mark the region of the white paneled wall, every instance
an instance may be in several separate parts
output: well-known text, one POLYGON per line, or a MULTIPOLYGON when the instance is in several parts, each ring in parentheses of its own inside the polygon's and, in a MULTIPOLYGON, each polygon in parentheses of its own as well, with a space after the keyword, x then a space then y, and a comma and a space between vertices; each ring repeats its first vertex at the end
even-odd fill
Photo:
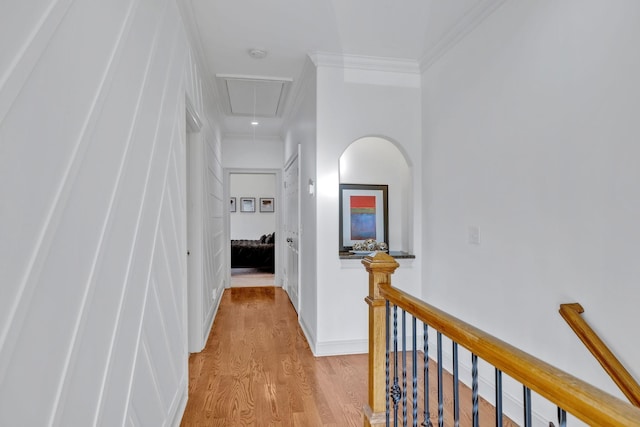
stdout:
MULTIPOLYGON (((0 9, 0 426, 170 425, 180 419, 187 392, 186 257, 186 206, 185 91, 203 118, 209 109, 196 68, 189 55, 189 44, 174 0, 41 0, 25 2, 2 2, 0 9)), ((207 237, 209 294, 221 285, 222 248, 220 139, 212 122, 206 119, 202 131, 207 143, 210 166, 207 237)), ((208 300, 209 311, 217 304, 208 300)))
POLYGON ((205 336, 210 328, 213 321, 214 314, 225 286, 224 279, 226 275, 224 269, 227 243, 225 239, 223 219, 223 207, 227 207, 227 203, 223 203, 223 169, 222 165, 221 140, 219 135, 211 135, 205 138, 205 171, 204 178, 205 182, 204 213, 204 272, 203 277, 204 292, 203 299, 204 307, 203 312, 205 316, 203 320, 205 327, 205 336))

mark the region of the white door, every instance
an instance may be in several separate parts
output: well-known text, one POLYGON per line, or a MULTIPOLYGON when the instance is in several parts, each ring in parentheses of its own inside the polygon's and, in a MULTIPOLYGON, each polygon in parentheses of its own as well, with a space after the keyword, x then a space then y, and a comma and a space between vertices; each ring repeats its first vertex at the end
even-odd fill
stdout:
POLYGON ((204 347, 209 333, 205 324, 203 264, 204 260, 203 247, 203 211, 204 181, 203 177, 204 165, 204 145, 202 137, 199 132, 200 126, 196 115, 191 107, 191 103, 187 99, 186 127, 187 131, 186 138, 187 190, 187 289, 188 347, 190 353, 200 352, 204 347))
POLYGON ((284 276, 284 286, 295 309, 298 311, 299 301, 299 272, 298 268, 299 258, 299 178, 298 157, 296 154, 286 165, 284 177, 284 221, 285 247, 284 266, 283 270, 284 276))

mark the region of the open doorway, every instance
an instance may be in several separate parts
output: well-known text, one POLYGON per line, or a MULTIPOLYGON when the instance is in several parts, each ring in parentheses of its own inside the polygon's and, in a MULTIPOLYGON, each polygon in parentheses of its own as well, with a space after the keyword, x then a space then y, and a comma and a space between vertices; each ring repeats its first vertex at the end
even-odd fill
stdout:
POLYGON ((229 273, 229 287, 272 286, 279 286, 278 273, 280 213, 279 203, 280 171, 268 170, 235 170, 228 173, 227 186, 229 197, 229 273))

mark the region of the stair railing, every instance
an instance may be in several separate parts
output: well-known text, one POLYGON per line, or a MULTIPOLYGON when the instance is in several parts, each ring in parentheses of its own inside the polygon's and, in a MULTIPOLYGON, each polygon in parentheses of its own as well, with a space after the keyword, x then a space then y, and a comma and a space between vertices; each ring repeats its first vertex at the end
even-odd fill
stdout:
POLYGON ((561 304, 559 311, 561 315, 580 339, 601 365, 624 394, 634 406, 640 407, 640 386, 609 348, 589 325, 580 314, 584 312, 583 307, 578 303, 573 303, 569 304, 561 304))
MULTIPOLYGON (((429 393, 429 359, 427 328, 436 330, 438 341, 438 424, 443 426, 442 371, 441 335, 451 338, 453 346, 453 357, 454 417, 460 416, 457 398, 457 349, 459 345, 472 352, 473 374, 473 425, 478 426, 478 382, 477 365, 478 357, 495 368, 495 388, 496 426, 502 426, 502 373, 506 374, 523 385, 524 426, 531 426, 531 390, 557 406, 559 426, 565 426, 567 422, 566 412, 591 425, 612 426, 640 426, 640 409, 597 388, 543 361, 392 286, 391 276, 399 265, 393 258, 386 254, 379 252, 364 258, 362 262, 369 274, 369 293, 365 300, 369 307, 369 379, 368 402, 364 409, 364 427, 390 425, 390 413, 393 408, 396 426, 398 414, 398 401, 402 402, 403 425, 407 425, 407 406, 413 404, 412 425, 418 425, 418 399, 414 391, 421 387, 417 385, 416 354, 423 352, 424 362, 424 392, 429 393), (405 313, 411 316, 413 351, 412 381, 407 382, 407 372, 405 340, 405 313), (423 349, 416 348, 416 320, 421 321, 424 329, 423 349), (401 309, 402 339, 397 341, 397 308, 401 309), (403 357, 401 381, 398 372, 398 353, 403 357), (389 320, 392 312, 393 316, 393 333, 389 320), (402 342, 402 351, 398 352, 398 342, 402 342), (391 353, 395 361, 390 360, 391 353), (392 370, 395 377, 390 377, 392 370)), ((430 399, 427 394, 424 398, 423 419, 420 425, 431 426, 432 422, 428 407, 430 399)), ((460 420, 455 418, 454 425, 458 425, 460 420)))

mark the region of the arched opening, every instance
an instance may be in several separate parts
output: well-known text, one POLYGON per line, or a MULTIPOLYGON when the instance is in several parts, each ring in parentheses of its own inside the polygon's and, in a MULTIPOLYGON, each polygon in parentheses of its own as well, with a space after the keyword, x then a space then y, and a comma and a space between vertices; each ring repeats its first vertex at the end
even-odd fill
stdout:
POLYGON ((382 137, 371 136, 358 139, 349 145, 340 157, 339 178, 341 184, 357 184, 388 185, 388 244, 391 251, 413 252, 412 226, 413 222, 412 184, 411 169, 406 157, 393 142, 382 137))

